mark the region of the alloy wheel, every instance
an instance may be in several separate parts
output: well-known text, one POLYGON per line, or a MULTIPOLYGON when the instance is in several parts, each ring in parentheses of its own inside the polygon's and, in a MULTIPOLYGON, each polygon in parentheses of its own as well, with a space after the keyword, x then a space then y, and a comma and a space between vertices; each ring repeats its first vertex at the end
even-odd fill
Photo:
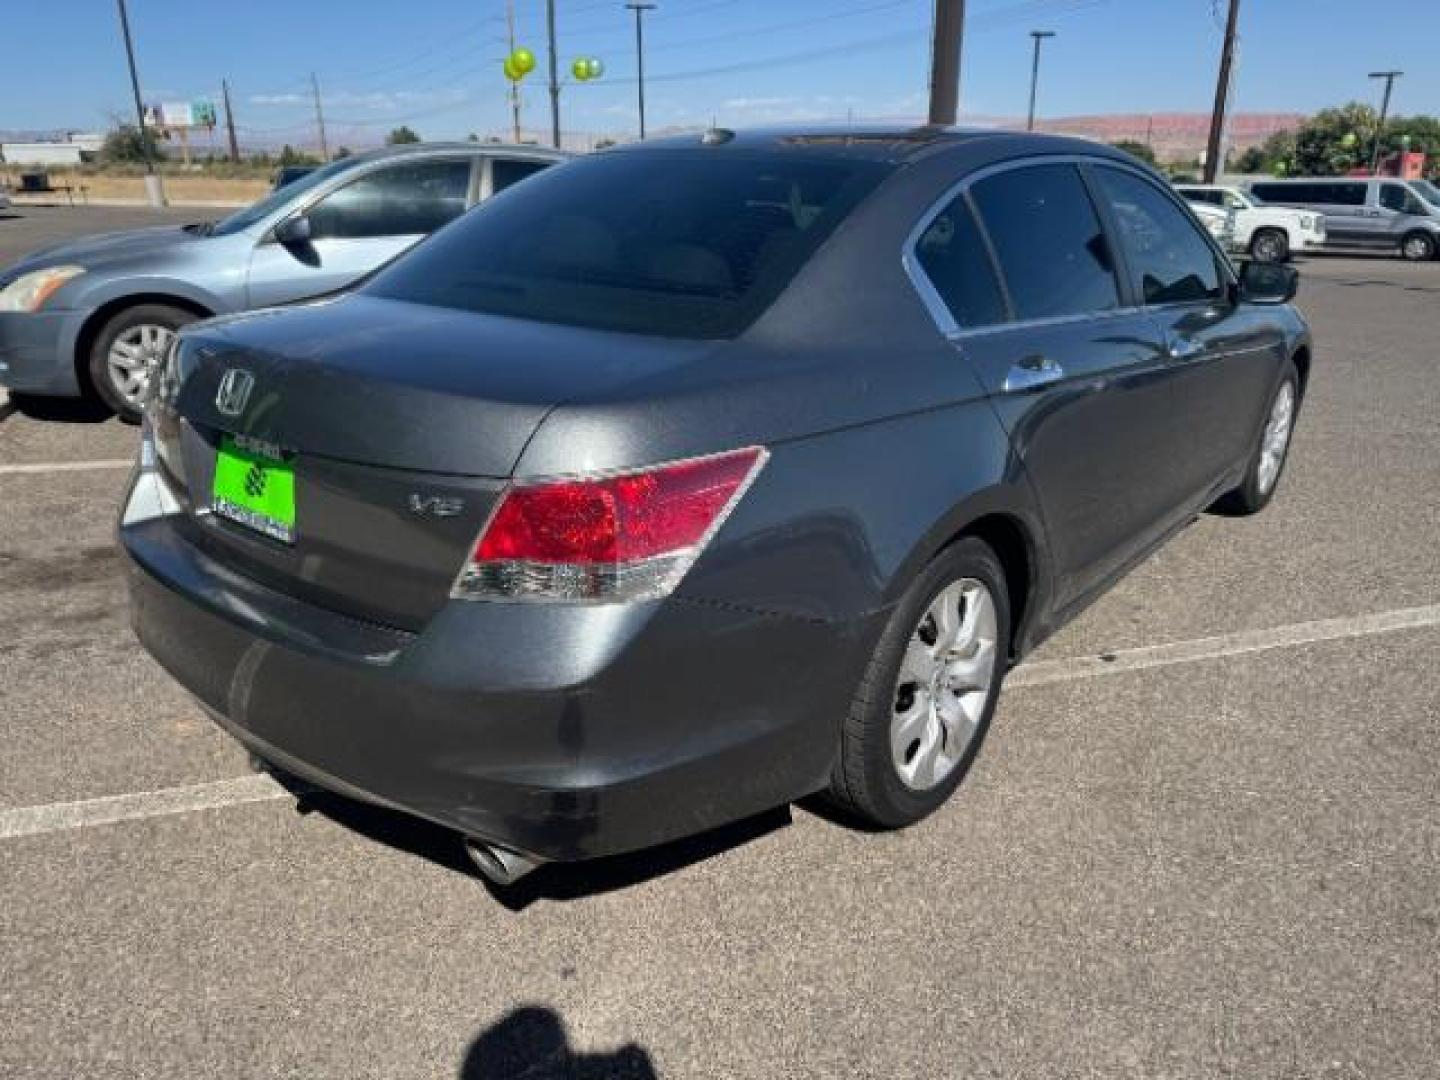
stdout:
POLYGON ((1261 454, 1257 471, 1257 486, 1262 495, 1268 494, 1277 480, 1284 462, 1293 427, 1295 398, 1294 383, 1287 381, 1282 386, 1275 399, 1262 437, 1261 454))
POLYGON ((976 735, 997 671, 998 620, 995 601, 984 582, 964 577, 945 587, 929 604, 909 638, 894 692, 890 730, 892 762, 903 783, 912 790, 925 791, 939 785, 960 763, 976 735))
POLYGON ((111 344, 106 359, 106 370, 115 392, 129 405, 137 409, 143 405, 152 378, 164 360, 176 332, 171 328, 156 324, 143 323, 128 328, 118 335, 111 344))

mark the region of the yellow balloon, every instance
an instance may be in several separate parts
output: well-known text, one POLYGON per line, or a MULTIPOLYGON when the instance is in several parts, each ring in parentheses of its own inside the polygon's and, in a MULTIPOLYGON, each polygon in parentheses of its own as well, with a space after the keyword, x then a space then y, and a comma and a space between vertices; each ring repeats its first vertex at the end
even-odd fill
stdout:
POLYGON ((525 47, 520 47, 511 52, 510 59, 515 70, 522 75, 527 74, 536 67, 536 59, 532 51, 525 47))
POLYGON ((579 81, 585 81, 590 78, 589 69, 589 60, 586 58, 577 58, 572 64, 571 72, 574 78, 579 81))
POLYGON ((503 63, 502 68, 506 78, 512 81, 517 81, 523 77, 523 73, 517 70, 514 65, 513 57, 507 57, 503 63))

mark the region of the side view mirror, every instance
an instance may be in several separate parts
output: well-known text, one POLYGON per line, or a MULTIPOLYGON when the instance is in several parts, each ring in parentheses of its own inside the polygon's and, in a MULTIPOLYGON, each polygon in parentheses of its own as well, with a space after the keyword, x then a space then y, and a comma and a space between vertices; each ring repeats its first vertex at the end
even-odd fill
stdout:
POLYGON ((1299 272, 1292 266, 1281 263, 1264 263, 1247 261, 1240 264, 1239 281, 1239 292, 1241 301, 1258 304, 1281 304, 1290 302, 1298 294, 1299 272))
POLYGON ((277 242, 287 247, 304 245, 309 243, 312 237, 312 229, 310 219, 302 213, 285 219, 278 223, 274 228, 274 236, 277 242))

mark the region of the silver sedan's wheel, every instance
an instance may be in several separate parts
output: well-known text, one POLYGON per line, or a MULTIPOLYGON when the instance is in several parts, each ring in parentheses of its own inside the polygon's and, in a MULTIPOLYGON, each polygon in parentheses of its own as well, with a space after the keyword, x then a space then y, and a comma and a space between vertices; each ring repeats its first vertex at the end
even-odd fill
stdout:
POLYGON ((1256 481, 1259 492, 1262 496, 1268 496, 1281 472, 1293 430, 1295 414, 1295 388, 1292 382, 1286 381, 1276 396, 1263 434, 1260 455, 1256 473, 1256 481))
POLYGON ((987 586, 977 579, 963 578, 948 585, 933 599, 910 636, 897 678, 890 732, 891 761, 904 785, 912 790, 925 791, 943 782, 963 759, 979 729, 997 669, 998 620, 995 602, 987 586))
POLYGON ((160 325, 143 323, 127 328, 112 341, 106 357, 106 372, 115 395, 131 408, 138 409, 143 405, 152 377, 164 360, 175 333, 173 329, 160 325))

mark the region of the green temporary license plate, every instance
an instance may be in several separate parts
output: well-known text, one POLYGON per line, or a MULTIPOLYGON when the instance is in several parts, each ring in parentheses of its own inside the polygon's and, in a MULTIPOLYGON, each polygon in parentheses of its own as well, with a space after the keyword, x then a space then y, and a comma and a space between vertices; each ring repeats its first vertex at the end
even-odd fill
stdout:
POLYGON ((215 512, 284 543, 293 543, 295 539, 295 507, 293 466, 277 449, 253 440, 224 436, 218 449, 213 482, 213 508, 215 512))

